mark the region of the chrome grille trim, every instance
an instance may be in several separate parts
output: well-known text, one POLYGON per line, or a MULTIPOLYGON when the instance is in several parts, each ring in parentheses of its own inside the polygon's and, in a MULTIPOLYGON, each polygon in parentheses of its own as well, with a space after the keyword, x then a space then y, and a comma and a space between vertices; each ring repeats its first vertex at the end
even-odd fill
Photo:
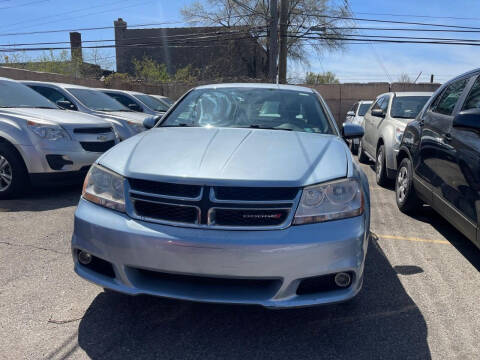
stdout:
POLYGON ((134 194, 146 196, 154 198, 173 200, 186 201, 200 201, 203 196, 204 189, 203 186, 200 190, 200 194, 196 197, 191 198, 191 197, 178 196, 159 194, 153 193, 149 193, 137 190, 130 190, 130 194, 136 195, 134 194))
POLYGON ((298 193, 297 195, 294 199, 282 200, 222 200, 217 198, 215 194, 215 191, 214 186, 210 188, 209 198, 211 202, 218 203, 226 203, 230 204, 234 203, 241 204, 284 204, 289 203, 294 204, 298 196, 298 193))

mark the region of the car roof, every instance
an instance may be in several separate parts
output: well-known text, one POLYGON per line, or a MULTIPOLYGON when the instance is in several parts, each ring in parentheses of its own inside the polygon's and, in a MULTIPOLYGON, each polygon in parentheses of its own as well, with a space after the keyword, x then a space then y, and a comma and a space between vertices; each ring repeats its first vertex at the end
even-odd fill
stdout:
POLYGON ((143 95, 144 93, 136 91, 132 91, 119 89, 101 88, 95 88, 95 90, 98 90, 103 92, 107 92, 107 91, 111 92, 126 93, 132 95, 143 95))
POLYGON ((195 89, 205 89, 228 88, 248 88, 269 89, 290 90, 294 91, 298 91, 309 92, 313 93, 314 91, 312 88, 293 85, 276 84, 264 83, 224 83, 222 84, 216 84, 204 85, 196 87, 195 89))
POLYGON ((409 96, 430 96, 434 93, 432 92, 393 92, 394 96, 398 97, 409 96))
POLYGON ((63 88, 76 88, 87 89, 96 90, 89 87, 74 84, 62 83, 55 82, 37 81, 23 80, 20 82, 34 85, 35 84, 40 84, 57 86, 63 88))
POLYGON ((359 100, 358 103, 364 104, 365 103, 373 103, 373 100, 359 100))

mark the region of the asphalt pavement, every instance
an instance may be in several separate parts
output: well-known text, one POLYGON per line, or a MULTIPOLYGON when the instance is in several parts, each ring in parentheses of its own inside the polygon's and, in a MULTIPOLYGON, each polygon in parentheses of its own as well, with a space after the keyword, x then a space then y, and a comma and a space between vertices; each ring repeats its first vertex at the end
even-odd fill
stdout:
POLYGON ((73 215, 81 190, 77 187, 36 190, 20 200, 0 201, 0 359, 284 359, 480 359, 480 250, 428 207, 424 207, 414 218, 403 215, 396 207, 393 189, 380 188, 375 184, 372 167, 362 165, 370 180, 372 207, 372 237, 367 257, 364 288, 351 303, 290 310, 270 310, 254 306, 232 306, 184 302, 150 297, 130 297, 108 292, 74 275, 70 251, 70 239, 73 227, 73 215))

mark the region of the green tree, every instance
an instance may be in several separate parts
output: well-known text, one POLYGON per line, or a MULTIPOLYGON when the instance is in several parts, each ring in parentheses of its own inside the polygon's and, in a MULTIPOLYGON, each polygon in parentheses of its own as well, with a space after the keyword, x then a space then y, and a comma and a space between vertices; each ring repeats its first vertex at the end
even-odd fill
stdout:
POLYGON ((338 79, 335 74, 329 71, 321 73, 319 73, 307 72, 305 79, 305 83, 310 85, 325 84, 338 84, 340 83, 338 79))
POLYGON ((133 61, 135 76, 139 79, 151 82, 169 82, 170 78, 165 64, 160 64, 154 61, 151 57, 145 56, 140 60, 134 58, 133 61))

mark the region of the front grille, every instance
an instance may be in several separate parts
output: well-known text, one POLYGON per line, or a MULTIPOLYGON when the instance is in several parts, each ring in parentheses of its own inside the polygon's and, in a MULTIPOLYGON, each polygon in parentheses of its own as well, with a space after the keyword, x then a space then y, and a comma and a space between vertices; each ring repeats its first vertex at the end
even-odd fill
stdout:
POLYGON ((155 203, 137 199, 134 203, 136 213, 142 217, 154 219, 162 219, 169 222, 186 223, 193 224, 197 222, 199 213, 195 207, 191 206, 180 206, 172 204, 159 203, 155 203))
POLYGON ((73 130, 74 133, 79 134, 101 134, 110 133, 112 132, 112 128, 108 127, 96 127, 92 128, 77 128, 73 130))
POLYGON ((276 201, 293 200, 296 196, 298 192, 298 188, 277 188, 255 187, 215 187, 215 195, 218 200, 232 200, 255 201, 276 201))
POLYGON ((136 179, 128 179, 130 187, 129 192, 129 215, 143 220, 169 224, 174 224, 204 227, 229 228, 280 228, 288 226, 300 194, 300 190, 296 188, 218 187, 170 183, 136 179))
POLYGON ((201 190, 201 186, 193 185, 188 185, 159 182, 137 179, 129 179, 131 189, 134 190, 146 193, 151 193, 160 195, 180 197, 191 198, 195 198, 199 196, 201 190))
POLYGON ((115 145, 115 140, 110 140, 112 141, 98 142, 80 142, 81 145, 84 150, 91 152, 104 152, 106 151, 115 145))

